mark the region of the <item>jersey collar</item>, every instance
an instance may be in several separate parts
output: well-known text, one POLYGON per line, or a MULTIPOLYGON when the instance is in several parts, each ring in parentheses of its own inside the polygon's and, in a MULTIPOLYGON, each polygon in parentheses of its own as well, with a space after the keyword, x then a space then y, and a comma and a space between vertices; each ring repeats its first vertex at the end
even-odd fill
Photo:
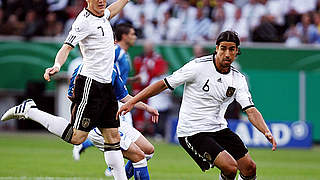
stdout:
POLYGON ((104 14, 100 16, 98 16, 91 12, 89 9, 85 8, 85 10, 86 10, 92 15, 96 17, 100 18, 104 16, 104 14))
POLYGON ((231 68, 231 66, 228 71, 224 73, 219 70, 218 69, 215 62, 215 56, 213 53, 213 63, 215 68, 218 73, 223 74, 228 74, 230 72, 231 68))

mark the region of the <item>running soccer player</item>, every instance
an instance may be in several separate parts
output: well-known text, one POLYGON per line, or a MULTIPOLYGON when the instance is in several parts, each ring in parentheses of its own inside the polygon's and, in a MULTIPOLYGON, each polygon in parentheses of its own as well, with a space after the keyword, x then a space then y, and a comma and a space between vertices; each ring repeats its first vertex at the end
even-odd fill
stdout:
POLYGON ((71 50, 79 43, 81 53, 83 56, 83 68, 76 82, 75 89, 74 107, 72 112, 71 123, 66 119, 58 117, 52 117, 48 118, 41 113, 36 111, 31 112, 35 104, 32 100, 24 102, 20 107, 19 111, 15 111, 15 107, 6 112, 1 120, 8 120, 15 117, 23 117, 28 114, 43 117, 38 122, 35 118, 31 118, 41 124, 54 134, 60 137, 67 142, 73 144, 81 144, 87 138, 89 131, 95 127, 99 128, 104 138, 104 153, 106 164, 112 169, 115 180, 127 180, 124 165, 124 161, 120 147, 120 136, 118 130, 120 123, 116 118, 116 113, 118 109, 118 105, 112 88, 111 81, 114 63, 114 52, 115 54, 113 32, 109 20, 121 11, 122 8, 127 4, 128 0, 117 0, 106 8, 106 0, 86 0, 88 5, 77 17, 73 24, 70 32, 63 45, 56 55, 54 66, 45 70, 44 79, 50 82, 50 77, 59 72, 61 67, 65 62, 71 50))
POLYGON ((221 32, 216 41, 216 49, 213 55, 205 56, 197 58, 189 62, 171 75, 149 86, 142 91, 122 106, 118 112, 118 116, 131 110, 134 104, 142 100, 153 96, 168 88, 172 90, 182 84, 185 84, 184 89, 183 98, 179 114, 179 119, 177 129, 177 134, 180 144, 199 166, 203 172, 215 166, 221 170, 219 180, 235 180, 238 168, 240 173, 238 180, 256 180, 256 165, 250 156, 246 147, 240 138, 227 127, 227 122, 224 117, 225 112, 228 106, 234 99, 239 102, 243 110, 248 116, 249 121, 265 136, 272 145, 272 150, 276 149, 276 142, 272 134, 268 128, 260 112, 254 106, 245 77, 237 70, 231 66, 232 63, 240 53, 239 45, 240 41, 236 32, 230 31, 221 32))
MULTIPOLYGON (((117 24, 114 29, 117 42, 115 46, 115 64, 120 77, 123 83, 126 84, 128 79, 128 81, 134 81, 138 78, 136 77, 128 77, 129 75, 131 65, 130 64, 130 58, 128 53, 127 52, 130 47, 133 46, 137 38, 133 26, 129 24, 117 24)), ((80 159, 80 153, 82 153, 85 149, 95 145, 91 142, 90 137, 86 139, 86 141, 79 145, 74 145, 73 152, 73 157, 76 161, 80 159)), ((120 117, 120 120, 123 121, 127 122, 129 125, 133 126, 132 121, 132 116, 130 112, 125 115, 120 117)), ((125 168, 127 173, 127 177, 129 178, 128 174, 134 174, 132 173, 128 173, 129 170, 133 170, 133 165, 130 159, 127 163, 125 168)), ((105 172, 106 175, 109 176, 113 174, 110 172, 110 168, 107 168, 105 172)), ((120 108, 123 102, 119 101, 118 101, 119 105, 120 108)), ((94 134, 94 133, 90 133, 89 136, 95 135, 94 134)), ((144 153, 150 153, 150 151, 146 152, 144 153)))
MULTIPOLYGON (((126 169, 126 173, 129 180, 133 175, 137 179, 146 180, 150 179, 147 167, 147 161, 153 156, 154 148, 152 144, 138 131, 125 121, 120 121, 119 131, 121 138, 120 142, 120 146, 125 157, 130 160, 130 167, 127 163, 126 169)), ((126 102, 132 98, 128 93, 127 89, 119 75, 116 65, 115 64, 112 79, 112 83, 116 95, 116 99, 122 102, 126 102)), ((103 144, 104 140, 98 128, 95 128, 89 132, 88 139, 85 141, 89 141, 100 150, 103 151, 103 144)), ((72 102, 74 98, 74 82, 76 78, 82 69, 82 65, 79 65, 75 70, 70 81, 68 92, 68 97, 72 102)), ((156 123, 158 119, 158 114, 157 110, 143 103, 139 103, 137 107, 142 110, 145 110, 151 114, 154 122, 156 123)), ((112 175, 110 168, 106 168, 106 173, 110 173, 107 175, 112 175)), ((80 147, 84 144, 81 144, 80 147)))

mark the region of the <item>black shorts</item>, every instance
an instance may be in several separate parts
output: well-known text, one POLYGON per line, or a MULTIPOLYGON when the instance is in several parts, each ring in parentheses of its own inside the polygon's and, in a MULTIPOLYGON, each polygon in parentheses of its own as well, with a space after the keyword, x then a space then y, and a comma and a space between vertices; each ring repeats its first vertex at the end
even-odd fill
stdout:
POLYGON ((218 154, 224 150, 231 154, 236 161, 245 156, 248 151, 246 147, 238 135, 233 132, 228 128, 227 128, 217 132, 203 132, 196 134, 192 136, 184 137, 179 137, 179 141, 181 145, 195 161, 203 171, 210 169, 210 167, 213 167, 213 163, 218 154))
POLYGON ((120 126, 119 120, 116 120, 116 114, 118 110, 118 103, 115 96, 113 88, 111 83, 100 83, 88 77, 86 77, 78 74, 75 84, 73 99, 73 106, 71 116, 71 123, 73 124, 73 128, 84 131, 88 132, 95 127, 102 128, 116 128, 120 126))

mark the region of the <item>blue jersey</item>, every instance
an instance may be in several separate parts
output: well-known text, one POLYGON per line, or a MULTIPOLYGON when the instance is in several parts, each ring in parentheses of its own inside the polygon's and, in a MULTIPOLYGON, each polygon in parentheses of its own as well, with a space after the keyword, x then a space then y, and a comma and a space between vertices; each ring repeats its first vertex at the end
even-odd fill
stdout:
POLYGON ((129 76, 130 68, 130 59, 129 55, 124 51, 126 50, 120 49, 122 48, 118 45, 115 45, 115 61, 114 61, 118 72, 124 84, 126 84, 128 76, 129 76))
MULTIPOLYGON (((114 65, 112 76, 112 85, 114 88, 115 93, 117 101, 122 99, 128 95, 128 93, 127 89, 120 76, 119 75, 116 65, 114 65)), ((70 80, 68 91, 68 96, 72 97, 73 95, 74 88, 75 84, 75 80, 77 76, 81 71, 82 67, 82 64, 80 64, 74 71, 70 80)))

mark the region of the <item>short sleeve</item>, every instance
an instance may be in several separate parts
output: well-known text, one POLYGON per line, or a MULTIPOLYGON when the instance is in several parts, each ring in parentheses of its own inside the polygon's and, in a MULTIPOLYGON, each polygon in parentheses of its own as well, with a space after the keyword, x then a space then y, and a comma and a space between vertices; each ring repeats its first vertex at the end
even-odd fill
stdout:
POLYGON ((106 8, 104 13, 107 20, 108 18, 109 20, 110 14, 111 14, 109 9, 107 8, 106 8))
POLYGON ((72 28, 67 37, 64 43, 69 45, 74 48, 79 42, 85 38, 90 34, 90 30, 89 29, 86 21, 81 21, 81 19, 76 19, 76 20, 72 26, 72 28))
POLYGON ((190 62, 186 64, 181 68, 176 71, 171 75, 165 78, 164 81, 169 89, 173 90, 174 89, 180 85, 185 83, 186 82, 190 82, 194 80, 195 79, 196 69, 196 65, 194 61, 190 61, 190 62))
POLYGON ((254 107, 254 104, 252 100, 251 94, 249 90, 245 76, 241 76, 239 83, 240 84, 239 87, 238 91, 237 91, 235 96, 236 100, 241 106, 242 107, 242 111, 244 111, 249 108, 252 107, 254 107))
POLYGON ((118 75, 117 75, 114 80, 114 90, 116 97, 117 100, 121 100, 122 99, 128 95, 128 93, 127 89, 125 85, 118 75))

